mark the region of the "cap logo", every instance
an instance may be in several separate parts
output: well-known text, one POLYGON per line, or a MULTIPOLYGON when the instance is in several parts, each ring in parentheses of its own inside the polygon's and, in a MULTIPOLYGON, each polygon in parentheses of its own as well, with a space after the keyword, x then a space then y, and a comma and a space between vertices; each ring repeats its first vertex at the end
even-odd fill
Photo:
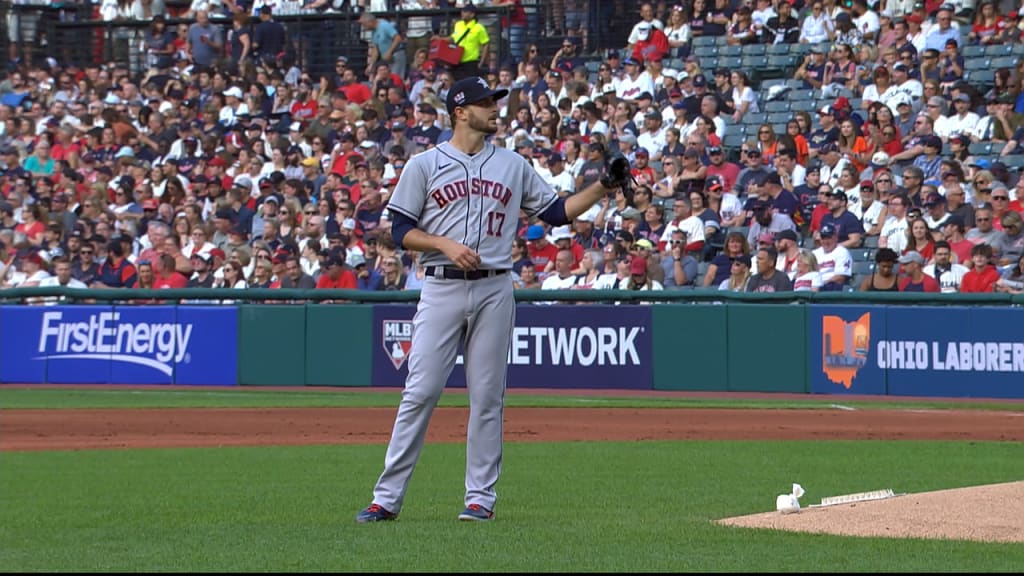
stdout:
POLYGON ((465 100, 465 96, 464 92, 459 92, 454 96, 454 100, 456 103, 461 105, 465 100))
POLYGON ((483 89, 488 90, 489 90, 489 86, 486 81, 482 78, 477 78, 477 82, 483 89))

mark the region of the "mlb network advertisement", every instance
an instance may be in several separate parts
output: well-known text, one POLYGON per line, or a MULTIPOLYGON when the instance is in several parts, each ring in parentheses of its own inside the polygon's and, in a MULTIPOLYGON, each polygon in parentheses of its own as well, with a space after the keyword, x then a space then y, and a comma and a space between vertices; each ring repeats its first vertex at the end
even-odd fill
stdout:
POLYGON ((1024 398, 1024 309, 1003 307, 809 306, 810 379, 812 392, 834 394, 883 394, 909 396, 1010 398, 1024 398))
MULTIPOLYGON (((557 388, 652 389, 651 310, 644 306, 590 306, 554 305, 550 306, 518 305, 510 350, 492 352, 507 354, 508 366, 507 387, 512 388, 557 388)), ((403 386, 408 373, 409 355, 412 351, 414 306, 375 306, 374 311, 374 340, 373 379, 376 386, 403 386)), ((448 386, 466 387, 461 344, 448 386)))
POLYGON ((233 385, 237 384, 237 311, 234 307, 184 306, 0 306, 0 382, 17 383, 233 385))

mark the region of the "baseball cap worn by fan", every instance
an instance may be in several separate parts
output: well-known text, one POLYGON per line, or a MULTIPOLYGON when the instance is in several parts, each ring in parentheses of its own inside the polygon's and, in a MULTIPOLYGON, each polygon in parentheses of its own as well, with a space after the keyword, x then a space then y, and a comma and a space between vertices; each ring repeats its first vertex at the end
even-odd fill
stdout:
POLYGON ((476 76, 463 79, 455 83, 449 90, 446 101, 447 110, 450 116, 454 115, 454 111, 458 107, 468 106, 491 97, 497 100, 505 97, 509 91, 505 89, 492 90, 485 79, 476 76))
POLYGON ((799 242, 796 232, 790 229, 786 229, 776 233, 774 236, 774 240, 778 241, 781 240, 790 240, 794 242, 799 242))
POLYGON ((828 237, 832 237, 836 235, 836 230, 834 225, 830 224, 825 224, 820 228, 819 235, 824 238, 828 237))
POLYGON ((526 240, 531 241, 535 241, 543 238, 545 234, 543 226, 539 225, 532 225, 527 228, 526 234, 526 240))
POLYGON ((909 251, 902 256, 898 259, 898 263, 903 264, 907 264, 912 262, 916 263, 920 265, 924 265, 925 261, 923 257, 919 252, 915 251, 909 251))
POLYGON ((654 250, 654 245, 650 240, 646 238, 641 238, 635 242, 633 246, 637 248, 648 250, 654 250))

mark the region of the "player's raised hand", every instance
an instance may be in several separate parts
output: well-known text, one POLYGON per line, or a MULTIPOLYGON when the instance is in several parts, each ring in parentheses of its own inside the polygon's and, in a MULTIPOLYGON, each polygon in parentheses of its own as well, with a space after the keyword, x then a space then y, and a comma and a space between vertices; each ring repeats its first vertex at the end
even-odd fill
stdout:
POLYGON ((467 271, 477 269, 481 262, 480 255, 467 246, 452 240, 445 242, 442 248, 442 252, 451 260, 453 264, 461 270, 467 271))

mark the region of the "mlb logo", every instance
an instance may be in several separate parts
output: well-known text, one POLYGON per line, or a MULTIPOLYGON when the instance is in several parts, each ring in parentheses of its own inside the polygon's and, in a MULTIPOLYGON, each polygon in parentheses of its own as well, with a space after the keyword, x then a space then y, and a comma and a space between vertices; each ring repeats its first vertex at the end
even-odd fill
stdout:
POLYGON ((399 370, 405 362, 409 354, 412 345, 413 321, 387 321, 383 321, 382 340, 382 345, 385 352, 397 371, 399 370))

